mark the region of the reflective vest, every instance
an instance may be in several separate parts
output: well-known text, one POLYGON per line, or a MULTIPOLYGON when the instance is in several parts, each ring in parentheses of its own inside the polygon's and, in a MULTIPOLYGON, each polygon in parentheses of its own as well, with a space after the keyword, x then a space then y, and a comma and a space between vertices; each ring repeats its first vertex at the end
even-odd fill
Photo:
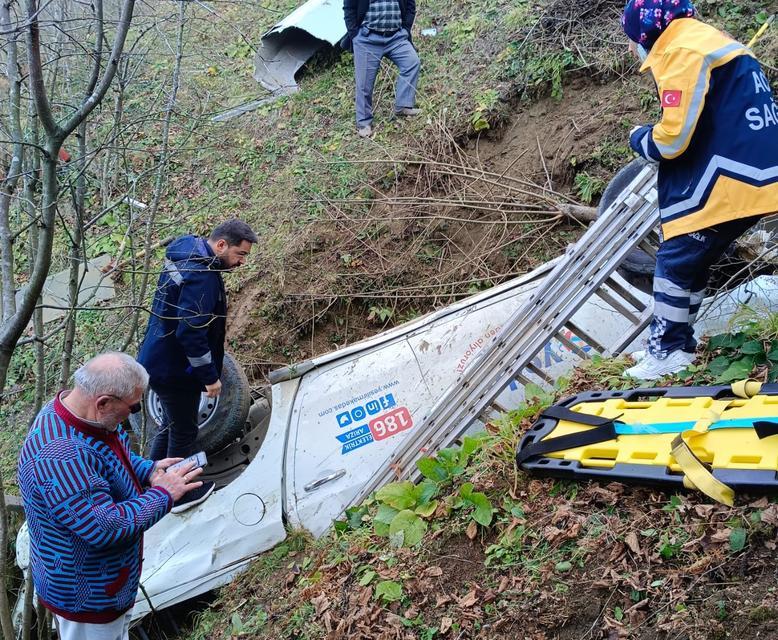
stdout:
POLYGON ((749 49, 712 27, 694 19, 686 18, 672 21, 653 46, 640 71, 650 70, 656 82, 662 109, 662 118, 656 125, 640 127, 630 138, 632 149, 649 160, 659 163, 658 190, 663 235, 667 239, 735 219, 778 212, 778 109, 765 74, 749 49))

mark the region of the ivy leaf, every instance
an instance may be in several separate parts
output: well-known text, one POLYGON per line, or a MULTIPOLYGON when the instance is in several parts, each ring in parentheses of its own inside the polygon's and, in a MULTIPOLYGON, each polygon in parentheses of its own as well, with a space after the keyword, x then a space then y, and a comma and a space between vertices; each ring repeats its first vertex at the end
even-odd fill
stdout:
POLYGON ((572 568, 572 563, 569 561, 561 561, 555 564, 555 570, 560 573, 564 573, 569 572, 572 568))
POLYGON ((348 525, 351 529, 359 529, 364 523, 364 518, 368 511, 367 506, 360 506, 358 507, 352 507, 346 510, 346 518, 348 525))
POLYGON ((730 366, 731 360, 728 356, 720 355, 713 359, 710 363, 708 367, 709 372, 716 376, 721 375, 730 366))
POLYGON ((390 524, 399 511, 399 510, 385 504, 380 504, 377 511, 374 521, 386 524, 390 524))
POLYGON ((416 462, 417 467, 424 477, 435 482, 443 482, 448 478, 448 474, 443 466, 436 460, 432 458, 424 458, 416 462))
POLYGON ((412 511, 408 510, 403 510, 397 514, 390 525, 389 531, 390 539, 395 539, 394 537, 402 532, 402 540, 400 546, 412 547, 419 543, 422 539, 427 529, 427 523, 412 511))
POLYGON ((399 511, 385 504, 380 504, 373 522, 375 533, 380 536, 385 537, 389 536, 389 528, 392 521, 399 511))
POLYGON ((750 340, 752 341, 745 342, 740 348, 741 353, 745 355, 754 355, 764 353, 764 346, 761 340, 750 340))
POLYGON ((392 602, 400 600, 402 597, 402 587, 399 583, 389 580, 379 582, 376 586, 374 598, 376 599, 380 599, 385 602, 392 602))
POLYGON ((244 625, 242 620, 240 616, 237 612, 234 612, 231 618, 231 635, 241 635, 244 629, 244 625))
POLYGON ((376 575, 376 572, 372 570, 367 570, 363 575, 359 581, 359 586, 367 586, 373 579, 376 575))
POLYGON ((430 502, 419 506, 415 509, 415 513, 425 518, 429 517, 434 513, 437 508, 438 503, 437 499, 430 502))
POLYGON ((414 506, 416 501, 415 494, 415 485, 409 481, 391 483, 383 487, 376 492, 376 499, 398 510, 402 510, 414 506))
POLYGON ((437 484, 429 480, 425 480, 416 486, 415 493, 416 505, 422 506, 430 503, 439 490, 437 484))
POLYGON ((726 370, 717 377, 717 382, 729 382, 741 379, 748 378, 755 364, 755 359, 751 356, 747 356, 737 361, 732 362, 726 370))
POLYGON ((738 348, 746 342, 746 336, 742 331, 734 334, 721 334, 711 337, 708 343, 709 349, 727 348, 734 349, 738 348))
POLYGON ((485 494, 478 492, 476 492, 471 495, 470 500, 476 506, 473 515, 474 520, 483 526, 489 526, 492 520, 493 512, 491 503, 485 494))

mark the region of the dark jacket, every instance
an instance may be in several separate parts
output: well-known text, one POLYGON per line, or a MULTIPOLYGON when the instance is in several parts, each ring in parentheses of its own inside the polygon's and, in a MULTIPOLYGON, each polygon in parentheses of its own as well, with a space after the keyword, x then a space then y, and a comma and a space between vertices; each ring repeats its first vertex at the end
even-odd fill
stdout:
MULTIPOLYGON (((356 36, 360 26, 364 20, 370 4, 370 0, 344 0, 343 11, 345 24, 347 29, 347 33, 340 42, 341 47, 345 50, 352 51, 352 40, 356 36)), ((410 40, 411 29, 415 19, 416 11, 416 0, 398 0, 400 8, 402 23, 402 27, 406 29, 410 40)))
POLYGON ((167 248, 164 268, 159 279, 146 334, 137 359, 149 372, 151 385, 158 384, 202 388, 217 381, 221 375, 224 352, 226 309, 226 298, 221 271, 221 264, 204 238, 193 236, 183 236, 173 241, 167 248))
POLYGON ((778 210, 778 110, 767 79, 751 50, 710 26, 693 19, 674 19, 655 42, 641 70, 651 70, 656 81, 663 110, 660 122, 642 127, 631 136, 630 144, 639 155, 659 163, 658 196, 664 239, 712 227, 731 220, 772 213, 778 210))
POLYGON ((110 623, 134 605, 140 579, 143 533, 164 516, 172 508, 173 500, 164 488, 147 486, 155 463, 131 452, 129 438, 121 426, 114 432, 99 429, 75 416, 60 401, 61 394, 40 411, 30 429, 19 457, 18 477, 30 534, 30 564, 36 592, 47 609, 69 620, 95 624, 110 623))

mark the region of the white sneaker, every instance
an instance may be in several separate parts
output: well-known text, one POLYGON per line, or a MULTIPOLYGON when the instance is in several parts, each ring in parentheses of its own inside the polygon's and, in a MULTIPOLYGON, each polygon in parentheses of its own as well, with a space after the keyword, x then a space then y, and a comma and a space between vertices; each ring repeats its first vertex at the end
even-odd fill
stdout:
POLYGON ((667 375, 681 371, 694 361, 695 356, 682 350, 678 350, 670 353, 666 358, 661 360, 650 354, 646 354, 636 365, 624 371, 624 376, 628 376, 642 380, 655 380, 667 375))
POLYGON ((648 353, 647 350, 638 350, 628 354, 633 360, 636 364, 641 362, 645 358, 648 353))

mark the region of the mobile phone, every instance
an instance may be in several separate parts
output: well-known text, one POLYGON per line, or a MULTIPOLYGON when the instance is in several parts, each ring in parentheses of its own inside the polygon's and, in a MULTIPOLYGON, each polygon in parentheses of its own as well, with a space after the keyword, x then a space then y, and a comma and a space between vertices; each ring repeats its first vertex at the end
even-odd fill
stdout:
POLYGON ((175 469, 189 464, 195 462, 195 468, 199 468, 207 465, 207 459, 206 455, 204 451, 201 451, 179 462, 168 467, 167 470, 175 469))

